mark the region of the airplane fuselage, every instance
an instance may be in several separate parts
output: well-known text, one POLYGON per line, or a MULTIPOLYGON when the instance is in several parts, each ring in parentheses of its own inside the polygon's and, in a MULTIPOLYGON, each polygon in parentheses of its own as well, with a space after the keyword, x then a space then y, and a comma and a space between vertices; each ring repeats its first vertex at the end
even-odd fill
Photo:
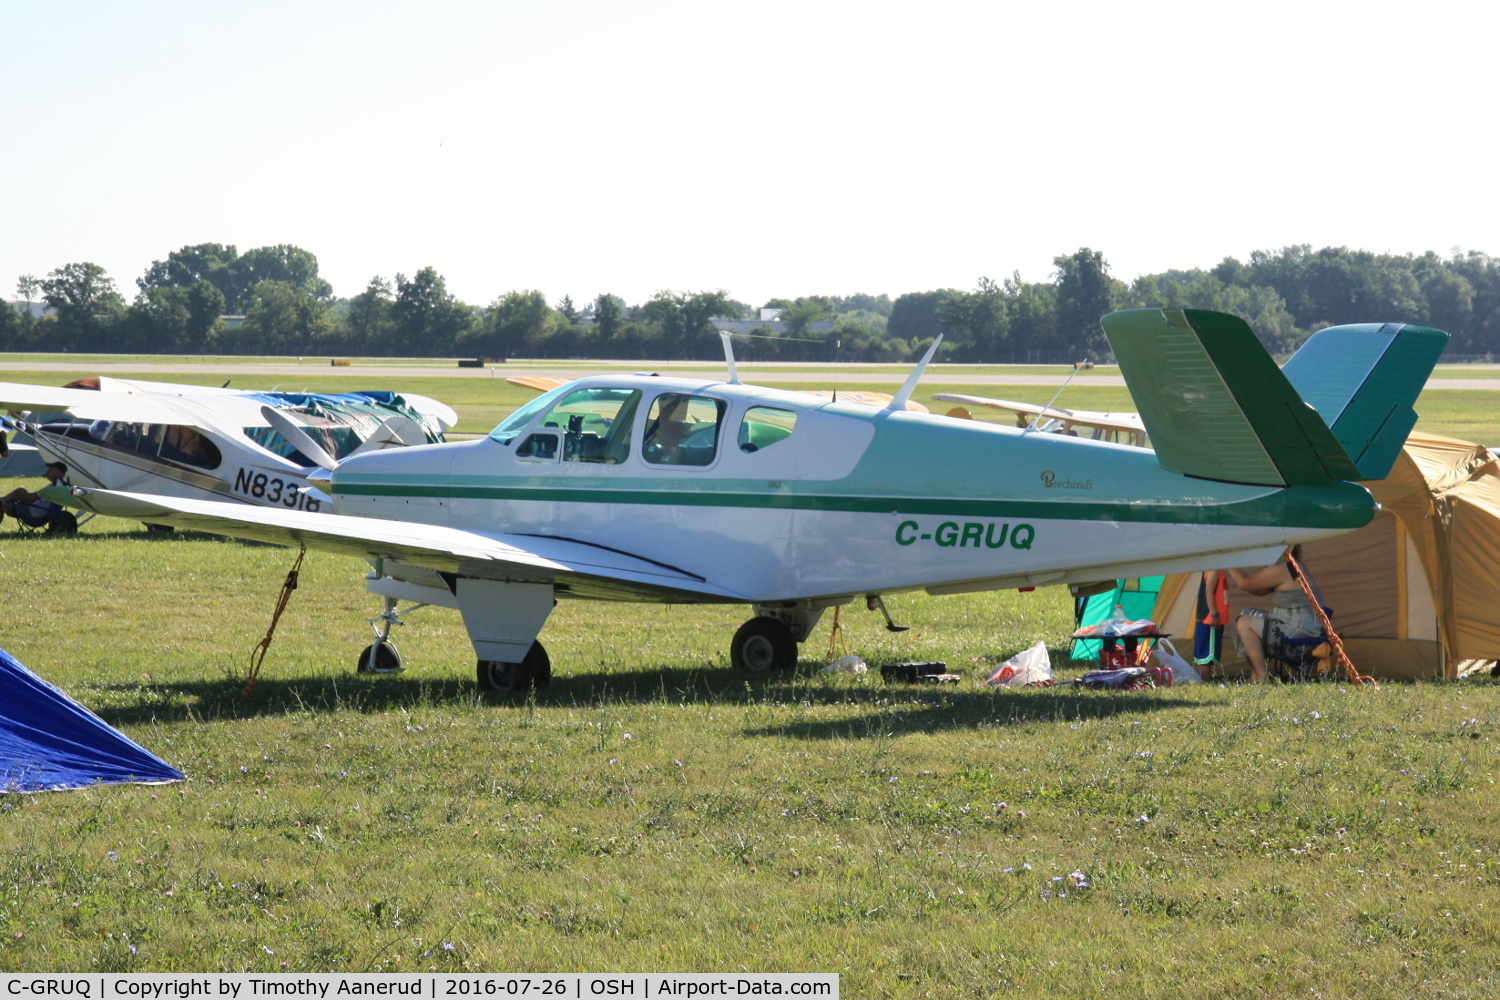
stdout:
POLYGON ((66 463, 72 482, 167 496, 211 499, 314 512, 327 509, 318 492, 309 488, 306 469, 260 448, 242 435, 218 434, 182 427, 197 438, 196 449, 174 451, 163 440, 162 426, 141 425, 119 424, 103 435, 90 434, 87 421, 34 426, 29 433, 45 456, 66 463))
POLYGON ((623 552, 682 570, 717 586, 722 598, 760 605, 922 589, 943 593, 1095 580, 1121 575, 1269 561, 1275 548, 1361 527, 1376 510, 1368 491, 1353 483, 1281 488, 1211 482, 1164 471, 1149 450, 978 422, 830 401, 760 387, 638 376, 581 379, 552 393, 554 403, 583 388, 639 393, 629 413, 628 445, 601 462, 596 451, 569 457, 568 428, 542 407, 503 442, 493 438, 356 457, 340 465, 329 488, 340 513, 498 533, 564 538, 623 552), (662 464, 648 451, 658 399, 674 396, 706 400, 714 442, 686 464, 662 464), (745 447, 749 411, 780 413, 791 431, 762 447, 745 447))

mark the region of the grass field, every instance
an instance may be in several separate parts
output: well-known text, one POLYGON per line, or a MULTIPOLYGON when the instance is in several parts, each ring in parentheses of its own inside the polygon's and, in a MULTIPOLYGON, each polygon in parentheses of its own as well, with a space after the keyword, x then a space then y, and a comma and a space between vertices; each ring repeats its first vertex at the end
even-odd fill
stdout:
MULTIPOLYGON (((1044 639, 1065 681, 1070 608, 1064 591, 891 600, 908 633, 885 633, 876 615, 844 609, 848 646, 871 661, 942 658, 965 682, 944 689, 886 686, 877 677, 821 676, 829 625, 815 632, 798 672, 764 679, 731 671, 724 651, 742 610, 561 603, 543 633, 556 670, 551 689, 523 703, 477 697, 471 652, 454 611, 416 611, 395 637, 410 668, 401 676, 359 677, 350 668, 377 604, 362 588, 363 563, 311 552, 253 697, 240 696, 249 651, 262 636, 292 554, 283 549, 188 536, 150 537, 134 523, 94 521, 72 542, 19 535, 0 525, 0 560, 8 586, 0 645, 189 775, 185 785, 4 796, 0 806, 0 968, 14 970, 360 971, 364 970, 833 971, 848 997, 1488 997, 1500 992, 1500 864, 1494 822, 1500 684, 1268 687, 1210 684, 1155 692, 991 691, 973 683, 996 661, 1044 639)), ((1426 393, 1423 426, 1492 428, 1494 404, 1485 392, 1426 393)), ((455 398, 470 382, 440 379, 397 387, 445 398, 479 426, 530 395, 455 398)), ((1124 390, 1098 390, 1064 405, 1124 409, 1124 390)), ((1029 386, 1005 395, 1044 402, 1054 391, 1029 386)))

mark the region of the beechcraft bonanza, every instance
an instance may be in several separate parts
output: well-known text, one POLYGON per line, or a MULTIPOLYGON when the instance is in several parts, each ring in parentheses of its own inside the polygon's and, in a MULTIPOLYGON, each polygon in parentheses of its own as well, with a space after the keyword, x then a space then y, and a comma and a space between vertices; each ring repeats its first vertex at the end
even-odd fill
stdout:
POLYGON ((726 342, 729 378, 718 382, 635 375, 594 375, 553 388, 520 407, 483 439, 351 456, 313 475, 339 513, 324 514, 57 486, 48 495, 89 511, 358 556, 368 560, 367 588, 386 600, 386 629, 359 662, 400 666, 386 639, 399 599, 457 608, 477 656, 480 687, 510 692, 548 684, 551 663, 537 637, 558 599, 745 604, 751 613, 729 644, 732 664, 753 670, 788 667, 824 611, 864 597, 872 610, 897 593, 953 594, 1272 562, 1285 546, 1359 528, 1377 508, 1361 481, 1385 477, 1417 417, 1412 406, 1448 337, 1441 331, 1397 324, 1346 326, 1321 330, 1280 370, 1242 320, 1215 312, 1149 309, 1112 313, 1101 321, 1155 450, 906 411, 932 350, 883 409, 740 383, 726 342))
POLYGON ((175 497, 231 501, 317 513, 327 509, 328 497, 307 482, 309 471, 367 451, 440 442, 458 417, 450 407, 428 397, 380 392, 329 394, 266 392, 98 377, 81 380, 63 388, 0 382, 0 408, 25 414, 10 421, 16 430, 30 438, 46 460, 65 462, 74 484, 175 497), (301 449, 287 442, 287 434, 300 435, 301 449))

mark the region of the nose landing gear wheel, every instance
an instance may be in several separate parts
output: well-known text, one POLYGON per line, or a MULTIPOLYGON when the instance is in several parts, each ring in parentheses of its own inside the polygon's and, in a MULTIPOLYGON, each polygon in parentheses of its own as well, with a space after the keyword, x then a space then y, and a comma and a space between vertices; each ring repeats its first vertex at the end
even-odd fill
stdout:
POLYGON ((735 668, 757 672, 792 669, 797 663, 797 643, 789 628, 778 619, 764 616, 750 619, 738 629, 731 643, 730 652, 731 663, 735 668))
POLYGON ((403 669, 401 657, 396 647, 391 642, 381 642, 366 647, 360 654, 357 668, 360 673, 395 673, 403 669))
POLYGON ((534 641, 521 663, 509 663, 480 659, 477 664, 477 683, 481 692, 508 694, 518 694, 545 689, 550 685, 551 670, 549 656, 540 641, 534 641))

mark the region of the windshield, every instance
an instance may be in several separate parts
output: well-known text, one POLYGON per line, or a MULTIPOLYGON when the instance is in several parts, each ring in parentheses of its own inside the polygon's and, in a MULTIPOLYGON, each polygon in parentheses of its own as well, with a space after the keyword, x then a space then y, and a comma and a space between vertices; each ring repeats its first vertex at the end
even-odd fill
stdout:
POLYGON ((540 413, 548 409, 568 388, 568 384, 556 388, 534 399, 516 410, 503 420, 489 435, 491 439, 506 445, 540 413))

